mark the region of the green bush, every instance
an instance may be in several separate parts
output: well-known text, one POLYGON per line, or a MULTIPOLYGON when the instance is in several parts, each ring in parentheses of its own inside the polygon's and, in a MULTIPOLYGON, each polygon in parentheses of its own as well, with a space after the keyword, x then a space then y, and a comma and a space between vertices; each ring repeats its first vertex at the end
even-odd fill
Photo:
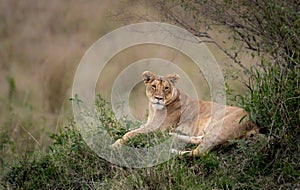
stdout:
POLYGON ((248 96, 239 96, 243 106, 251 114, 251 119, 259 125, 259 126, 268 128, 272 145, 277 147, 288 154, 292 153, 295 151, 299 151, 300 145, 300 128, 299 124, 300 118, 300 101, 299 72, 300 74, 299 68, 292 69, 282 68, 279 66, 271 65, 267 67, 267 71, 262 73, 256 70, 255 80, 250 85, 251 90, 248 94, 248 96))

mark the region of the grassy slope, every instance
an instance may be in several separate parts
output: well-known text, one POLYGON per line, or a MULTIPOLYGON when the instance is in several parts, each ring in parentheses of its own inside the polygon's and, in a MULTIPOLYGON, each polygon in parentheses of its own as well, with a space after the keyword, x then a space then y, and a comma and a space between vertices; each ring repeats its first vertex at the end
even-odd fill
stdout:
MULTIPOLYGON (((37 151, 32 155, 25 156, 13 164, 8 172, 3 179, 2 185, 8 187, 30 189, 44 188, 51 189, 57 188, 62 189, 162 189, 261 189, 295 188, 299 186, 299 179, 300 155, 299 151, 294 152, 294 155, 283 159, 274 159, 273 156, 279 156, 268 151, 270 144, 267 143, 266 138, 258 137, 245 140, 241 140, 232 145, 222 147, 212 152, 196 158, 182 156, 171 159, 166 162, 149 168, 135 169, 120 167, 98 157, 85 143, 76 129, 75 124, 71 122, 62 132, 51 136, 54 142, 46 153, 42 153, 37 151)), ((103 123, 109 122, 114 128, 111 132, 111 136, 119 137, 125 132, 123 128, 124 124, 120 123, 113 118, 111 111, 100 107, 101 121, 103 123)), ((155 145, 154 135, 148 136, 141 136, 134 140, 129 142, 129 146, 145 146, 145 144, 155 145)))
POLYGON ((296 170, 299 166, 299 153, 296 153, 293 161, 288 161, 285 163, 269 163, 268 155, 261 153, 259 148, 253 143, 241 141, 234 147, 227 147, 226 151, 220 149, 214 152, 202 156, 198 158, 180 157, 172 159, 167 162, 161 164, 150 168, 138 169, 123 168, 109 163, 107 161, 100 158, 85 145, 77 132, 72 129, 67 129, 65 132, 55 137, 56 141, 51 147, 50 151, 46 153, 41 153, 37 152, 32 156, 25 156, 12 166, 11 170, 6 175, 2 182, 3 186, 30 189, 45 188, 49 189, 60 188, 64 189, 79 188, 135 189, 209 189, 213 188, 228 189, 260 189, 295 188, 299 179, 299 174, 296 170))

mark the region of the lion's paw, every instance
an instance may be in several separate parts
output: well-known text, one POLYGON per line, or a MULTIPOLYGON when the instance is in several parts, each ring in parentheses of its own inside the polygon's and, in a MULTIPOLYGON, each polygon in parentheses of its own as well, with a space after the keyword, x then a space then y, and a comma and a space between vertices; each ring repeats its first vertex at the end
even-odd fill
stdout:
POLYGON ((109 146, 112 147, 110 148, 116 149, 121 147, 123 143, 122 144, 123 140, 124 139, 118 139, 116 142, 109 146))

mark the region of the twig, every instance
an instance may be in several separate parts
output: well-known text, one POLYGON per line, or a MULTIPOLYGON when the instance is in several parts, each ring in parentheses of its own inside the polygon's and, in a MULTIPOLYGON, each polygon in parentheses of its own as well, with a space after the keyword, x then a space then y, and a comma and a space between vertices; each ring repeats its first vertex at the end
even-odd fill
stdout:
POLYGON ((41 145, 35 137, 25 128, 21 125, 20 126, 32 139, 37 143, 40 148, 41 146, 41 145))

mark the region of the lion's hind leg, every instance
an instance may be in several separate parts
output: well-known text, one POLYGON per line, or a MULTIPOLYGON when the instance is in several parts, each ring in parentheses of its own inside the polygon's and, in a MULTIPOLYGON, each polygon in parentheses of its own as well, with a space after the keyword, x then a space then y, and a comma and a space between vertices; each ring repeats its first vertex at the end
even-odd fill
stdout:
POLYGON ((202 142, 203 136, 191 136, 183 135, 175 133, 168 133, 172 136, 177 140, 179 140, 186 143, 196 144, 200 144, 202 142))
MULTIPOLYGON (((183 135, 175 133, 169 133, 174 139, 185 143, 196 144, 200 144, 202 142, 203 136, 191 136, 183 135)), ((171 153, 181 155, 193 155, 193 151, 182 151, 172 148, 170 151, 171 153)))

